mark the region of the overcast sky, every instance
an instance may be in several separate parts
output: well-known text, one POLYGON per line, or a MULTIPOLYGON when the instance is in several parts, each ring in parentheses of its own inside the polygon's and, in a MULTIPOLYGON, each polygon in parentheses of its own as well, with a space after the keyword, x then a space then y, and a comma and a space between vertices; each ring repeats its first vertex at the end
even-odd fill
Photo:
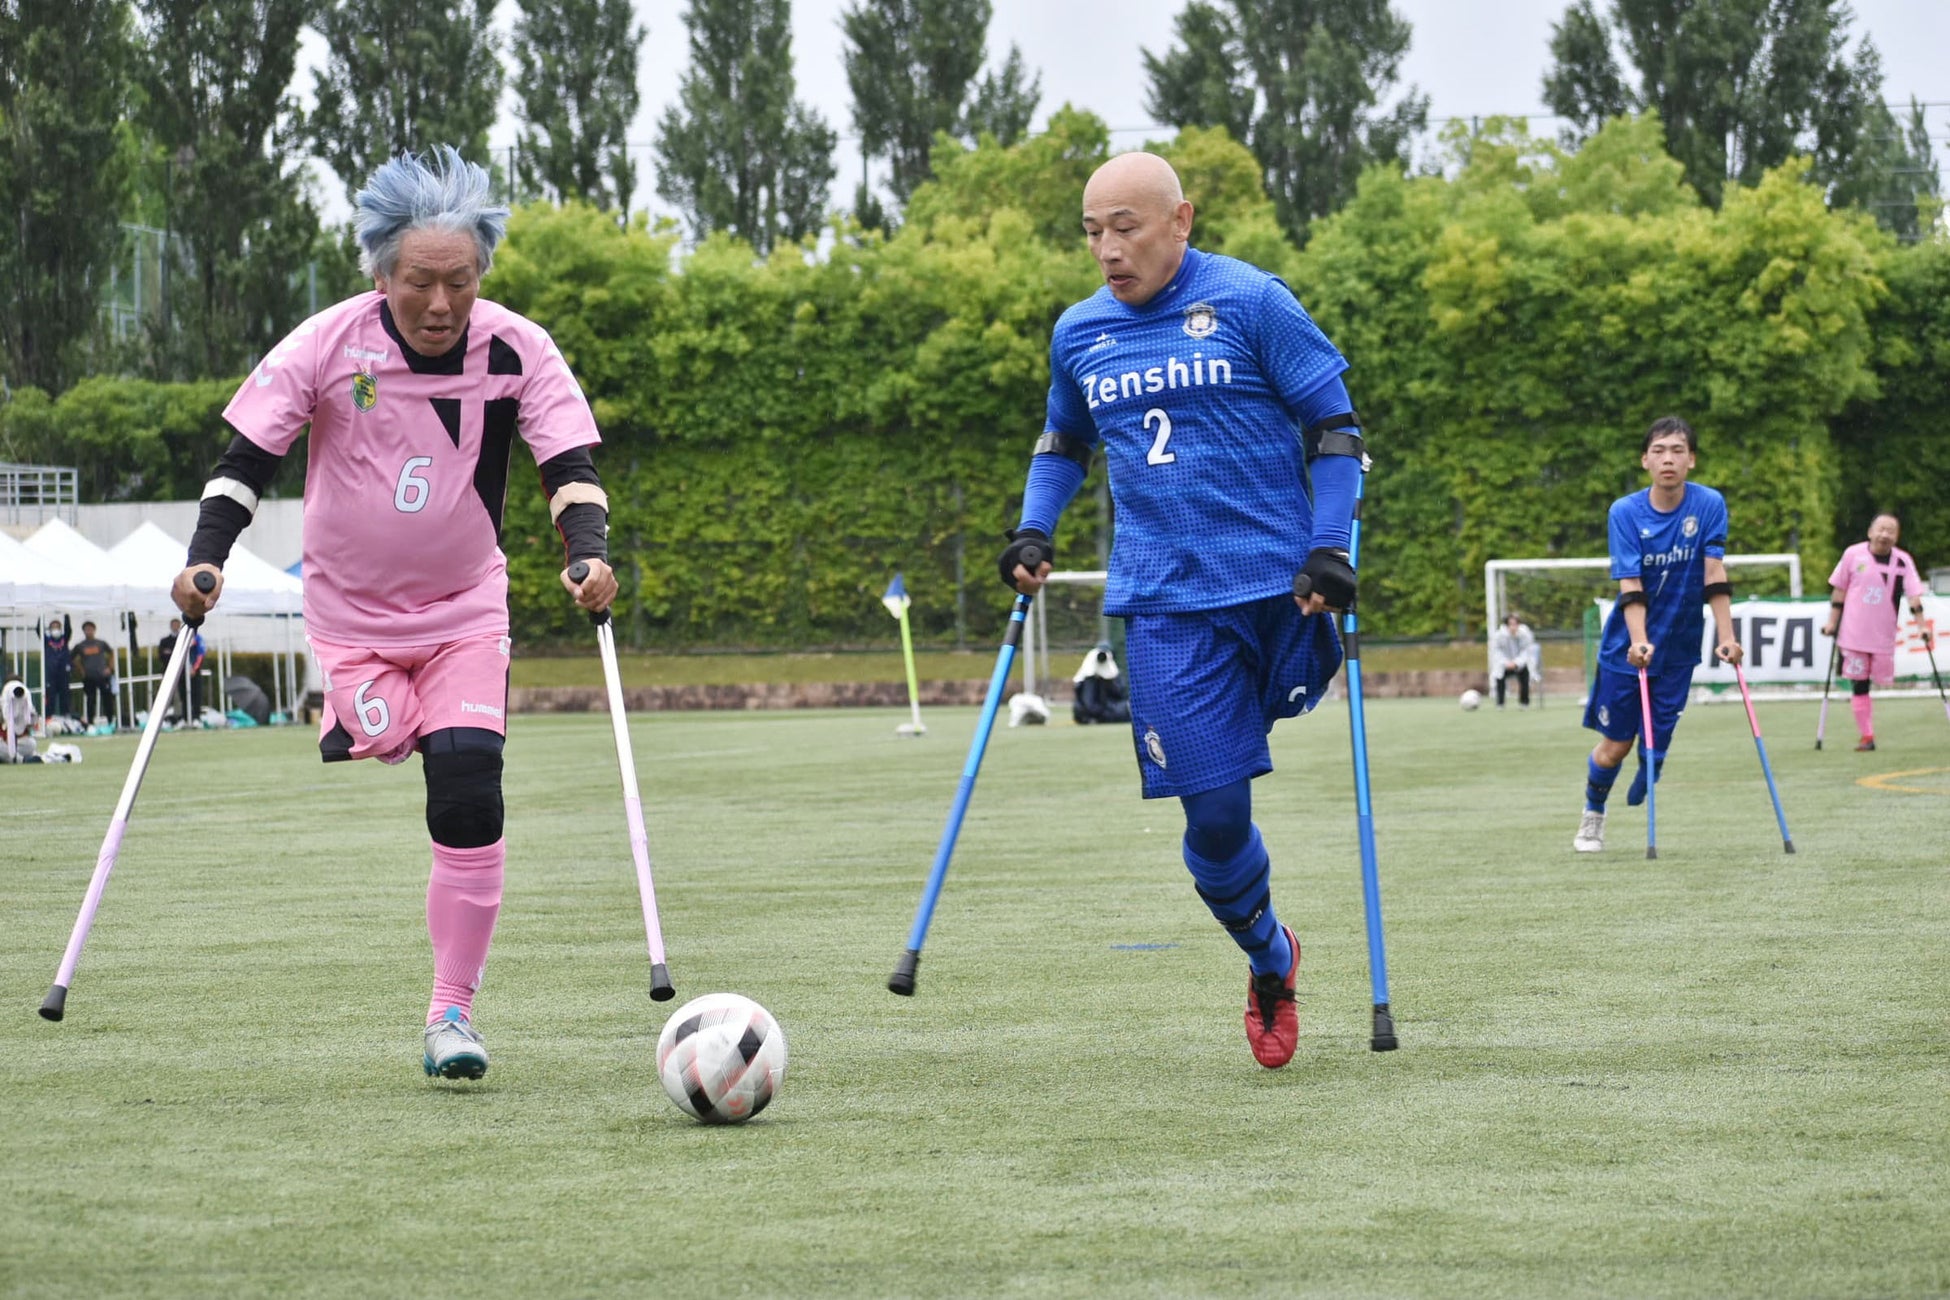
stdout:
MULTIPOLYGON (((1162 54, 1172 44, 1174 19, 1185 0, 1122 0, 1114 5, 1067 0, 995 0, 988 41, 993 63, 1015 42, 1030 69, 1041 74, 1042 97, 1036 125, 1066 102, 1090 110, 1114 128, 1113 147, 1123 149, 1169 134, 1147 121, 1142 50, 1162 54)), ((1553 129, 1542 113, 1541 88, 1551 26, 1566 10, 1569 0, 1393 0, 1414 30, 1400 78, 1431 96, 1431 118, 1527 114, 1541 135, 1553 129)), ((1927 103, 1940 161, 1950 161, 1950 0, 1853 0, 1855 37, 1871 36, 1883 59, 1886 99, 1906 102, 1912 94, 1927 103)), ((860 173, 838 19, 848 0, 793 0, 794 52, 798 94, 840 134, 839 173, 829 199, 848 206, 860 173)), ((660 210, 649 146, 657 120, 673 97, 689 59, 682 0, 636 0, 640 20, 650 29, 639 66, 643 106, 631 141, 638 146, 639 185, 634 204, 660 210)), ((515 142, 518 124, 506 116, 489 139, 500 150, 515 142)), ((501 22, 511 24, 516 6, 502 3, 501 22)), ((322 47, 309 35, 308 55, 317 60, 322 47)), ((308 93, 311 77, 303 74, 299 88, 308 93)), ((332 187, 332 206, 342 203, 342 194, 332 187)))

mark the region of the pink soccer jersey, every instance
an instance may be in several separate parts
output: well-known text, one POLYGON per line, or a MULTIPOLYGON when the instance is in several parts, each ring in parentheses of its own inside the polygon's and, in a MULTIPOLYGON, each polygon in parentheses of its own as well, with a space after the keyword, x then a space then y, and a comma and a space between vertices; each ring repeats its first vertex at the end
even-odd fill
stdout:
POLYGON ((1878 560, 1865 540, 1846 549, 1829 579, 1830 587, 1844 592, 1843 613, 1836 639, 1843 651, 1890 654, 1895 644, 1901 609, 1909 601, 1918 598, 1928 590, 1918 572, 1913 558, 1900 548, 1893 548, 1887 560, 1878 560), (1895 580, 1899 574, 1902 579, 1902 593, 1899 601, 1895 580))
POLYGON ((477 299, 461 342, 444 357, 422 357, 399 341, 380 292, 346 300, 303 323, 265 357, 225 409, 227 423, 263 450, 282 456, 310 424, 303 539, 304 606, 309 632, 334 643, 370 646, 423 645, 508 629, 506 561, 498 545, 512 442, 519 433, 539 462, 600 441, 591 409, 563 358, 543 328, 496 303, 477 299))

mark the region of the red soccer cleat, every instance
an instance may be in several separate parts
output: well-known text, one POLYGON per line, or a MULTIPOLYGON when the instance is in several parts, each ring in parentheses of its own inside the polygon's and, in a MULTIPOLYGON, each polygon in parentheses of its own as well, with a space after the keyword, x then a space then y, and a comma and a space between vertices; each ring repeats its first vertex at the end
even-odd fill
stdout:
POLYGON ((1255 1058, 1263 1067, 1274 1069, 1282 1067, 1290 1061, 1297 1047, 1298 1025, 1295 984, 1302 951, 1292 930, 1283 926, 1291 951, 1291 964, 1284 977, 1269 973, 1250 975, 1244 1019, 1247 1038, 1255 1058))

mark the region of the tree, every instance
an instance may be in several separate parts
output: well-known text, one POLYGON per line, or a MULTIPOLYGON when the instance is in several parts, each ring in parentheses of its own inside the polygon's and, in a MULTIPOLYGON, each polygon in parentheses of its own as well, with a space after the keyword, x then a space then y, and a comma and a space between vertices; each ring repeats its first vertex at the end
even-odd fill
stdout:
POLYGON ((1571 122, 1565 142, 1575 143, 1614 116, 1656 108, 1664 125, 1667 150, 1684 165, 1687 180, 1710 206, 1720 205, 1728 182, 1749 185, 1799 151, 1816 157, 1814 179, 1825 186, 1859 179, 1859 155, 1891 119, 1881 105, 1880 57, 1866 37, 1852 59, 1847 50, 1851 13, 1845 0, 1611 0, 1609 19, 1600 16, 1594 0, 1578 0, 1552 28, 1552 65, 1542 84, 1546 104, 1571 122), (1636 88, 1628 83, 1618 51, 1638 76, 1636 88))
POLYGON ((930 156, 938 133, 972 142, 985 130, 1005 145, 1015 143, 1026 131, 1040 95, 1040 78, 1029 79, 1018 47, 1012 45, 1003 68, 975 81, 983 62, 993 7, 991 0, 858 0, 841 14, 845 65, 864 156, 887 158, 890 171, 889 187, 897 206, 905 206, 914 189, 932 175, 930 156))
POLYGON ((1109 156, 1108 126, 1095 115, 1067 106, 1053 113, 1044 132, 1007 147, 988 137, 970 149, 953 140, 940 142, 932 160, 934 178, 916 190, 907 209, 907 223, 917 233, 942 231, 955 221, 974 227, 986 226, 1000 210, 1012 208, 1027 215, 1037 238, 1082 253, 1081 196, 1088 178, 1109 156))
POLYGON ((236 375, 300 321, 308 304, 295 288, 320 226, 306 192, 308 180, 291 123, 299 110, 290 95, 301 31, 317 7, 315 0, 140 0, 138 84, 144 92, 135 117, 151 141, 151 179, 160 179, 169 241, 164 316, 156 343, 157 369, 166 376, 196 378, 236 375))
POLYGON ((964 114, 963 133, 969 143, 976 143, 986 134, 1005 147, 1020 143, 1026 136, 1040 99, 1040 74, 1029 75, 1018 47, 1013 42, 1001 68, 983 75, 964 114))
POLYGON ((1900 123, 1881 103, 1871 103, 1859 147, 1837 166, 1829 199, 1835 205, 1861 208, 1874 216, 1878 223, 1907 243, 1919 241, 1934 228, 1943 208, 1941 177, 1921 103, 1912 97, 1906 120, 1900 123))
POLYGON ((82 372, 85 346, 101 320, 104 295, 122 241, 118 221, 129 172, 117 129, 126 104, 129 57, 129 15, 126 0, 5 0, 0 3, 0 229, 0 362, 6 383, 62 391, 82 372))
POLYGON ((514 25, 515 89, 519 102, 518 115, 528 129, 520 132, 515 181, 524 192, 543 188, 559 200, 580 199, 602 208, 627 212, 637 176, 628 155, 627 135, 640 101, 637 79, 639 54, 648 29, 634 23, 631 0, 517 0, 522 14, 514 25))
POLYGON ((665 110, 654 144, 661 163, 658 193, 683 212, 696 239, 721 230, 740 237, 764 255, 778 242, 802 239, 824 221, 827 193, 836 170, 832 155, 838 138, 817 113, 794 97, 789 0, 689 0, 683 17, 689 32, 690 65, 680 83, 678 103, 665 110))
POLYGON ((307 127, 320 156, 335 170, 351 199, 377 165, 403 152, 421 152, 448 143, 473 160, 484 160, 504 76, 492 21, 497 0, 339 0, 322 8, 314 25, 328 46, 326 68, 313 74, 317 103, 307 127))
POLYGON ((1178 126, 1220 126, 1249 148, 1262 167, 1282 225, 1297 242, 1304 241, 1309 223, 1338 209, 1352 196, 1361 171, 1375 163, 1405 164, 1409 139, 1426 126, 1428 99, 1411 87, 1391 109, 1380 111, 1381 100, 1394 87, 1412 30, 1387 0, 1191 0, 1175 22, 1178 44, 1161 57, 1143 51, 1150 86, 1146 107, 1156 120, 1178 126))

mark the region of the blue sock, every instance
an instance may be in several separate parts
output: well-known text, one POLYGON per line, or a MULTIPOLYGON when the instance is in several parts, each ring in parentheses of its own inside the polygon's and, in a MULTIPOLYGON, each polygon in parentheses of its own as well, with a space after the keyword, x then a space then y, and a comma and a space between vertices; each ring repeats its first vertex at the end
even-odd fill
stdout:
POLYGON ((1589 757, 1586 796, 1586 807, 1588 811, 1604 812, 1606 803, 1619 772, 1617 767, 1606 768, 1597 763, 1594 757, 1589 757))
POLYGON ((1257 828, 1251 826, 1248 841, 1235 855, 1216 863, 1195 853, 1187 837, 1182 854, 1200 895, 1210 911, 1247 955, 1254 974, 1275 973, 1283 976, 1292 963, 1291 950, 1270 899, 1270 861, 1257 828))
MULTIPOLYGON (((1638 806, 1644 802, 1646 795, 1646 765, 1641 762, 1636 771, 1627 796, 1628 806, 1638 806)), ((1661 777, 1665 754, 1659 751, 1653 751, 1651 767, 1653 784, 1661 777)))

